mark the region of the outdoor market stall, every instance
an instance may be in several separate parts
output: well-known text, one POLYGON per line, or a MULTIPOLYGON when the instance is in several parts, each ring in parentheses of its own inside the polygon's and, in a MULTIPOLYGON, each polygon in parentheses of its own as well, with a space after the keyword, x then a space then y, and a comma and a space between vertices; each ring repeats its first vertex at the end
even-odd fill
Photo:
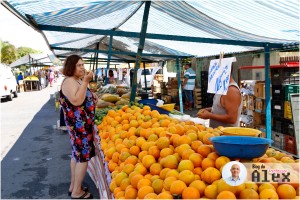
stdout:
MULTIPOLYGON (((63 58, 72 54, 82 55, 85 59, 93 56, 97 64, 100 53, 107 54, 107 70, 114 55, 118 61, 128 62, 135 62, 133 84, 129 101, 135 101, 137 82, 137 72, 142 62, 176 59, 178 88, 181 112, 182 108, 180 69, 180 59, 196 56, 201 57, 212 55, 218 55, 221 51, 228 55, 234 52, 242 52, 258 50, 264 51, 266 110, 266 137, 271 139, 271 111, 269 70, 270 66, 270 51, 298 46, 297 28, 300 20, 296 14, 295 1, 249 1, 245 2, 217 1, 202 2, 194 1, 124 1, 120 2, 110 1, 65 1, 62 5, 61 1, 42 2, 22 1, 22 5, 14 0, 0 2, 14 13, 27 24, 42 33, 50 47, 55 54, 63 58)), ((229 156, 223 156, 212 147, 213 142, 208 138, 217 138, 222 131, 187 121, 183 122, 158 113, 149 106, 130 105, 115 110, 111 108, 102 114, 98 128, 101 139, 100 143, 104 159, 99 148, 98 160, 89 165, 89 171, 93 170, 94 181, 99 187, 101 198, 109 197, 108 184, 115 198, 151 198, 160 197, 174 198, 183 197, 192 198, 209 197, 246 198, 250 193, 245 188, 239 189, 228 187, 221 178, 221 168, 225 163, 237 159, 229 156), (112 181, 107 180, 107 184, 102 182, 99 178, 105 179, 104 172, 107 164, 112 181), (195 185, 204 187, 194 189, 190 187, 194 181, 198 181, 195 185), (170 176, 166 178, 167 167, 173 170, 170 176), (165 157, 159 154, 167 147, 165 157), (135 111, 141 115, 134 116, 135 111), (161 184, 166 191, 162 192, 161 184), (153 178, 159 176, 160 181, 153 178), (190 158, 194 154, 196 158, 190 158)), ((295 198, 298 184, 290 184, 274 185, 265 183, 261 185, 251 183, 249 187, 255 189, 251 193, 253 199, 264 198, 295 198)), ((290 155, 271 149, 265 149, 264 154, 251 158, 253 162, 264 163, 272 162, 277 163, 290 162, 298 165, 292 170, 299 168, 298 163, 290 155)))

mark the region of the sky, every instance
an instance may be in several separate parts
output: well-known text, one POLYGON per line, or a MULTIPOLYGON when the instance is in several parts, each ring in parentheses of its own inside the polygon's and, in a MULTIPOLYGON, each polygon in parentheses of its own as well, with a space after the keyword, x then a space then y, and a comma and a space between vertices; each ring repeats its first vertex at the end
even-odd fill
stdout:
POLYGON ((0 33, 0 38, 2 41, 6 41, 13 45, 17 48, 22 46, 25 47, 29 47, 33 49, 43 51, 43 53, 52 54, 52 53, 49 49, 46 42, 40 33, 36 31, 32 28, 26 24, 13 14, 0 4, 0 22, 1 26, 0 33))

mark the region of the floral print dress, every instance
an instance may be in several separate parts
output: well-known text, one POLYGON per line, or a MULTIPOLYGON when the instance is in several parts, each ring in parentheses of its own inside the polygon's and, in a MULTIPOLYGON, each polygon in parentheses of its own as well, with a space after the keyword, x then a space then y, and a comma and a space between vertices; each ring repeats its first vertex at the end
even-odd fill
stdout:
POLYGON ((87 87, 86 98, 81 106, 74 106, 63 93, 60 89, 60 103, 63 109, 65 122, 68 129, 69 134, 72 147, 72 158, 77 162, 85 162, 90 160, 95 154, 95 147, 93 142, 94 138, 93 134, 97 134, 97 129, 94 123, 95 115, 95 104, 93 100, 93 96, 90 90, 87 87))

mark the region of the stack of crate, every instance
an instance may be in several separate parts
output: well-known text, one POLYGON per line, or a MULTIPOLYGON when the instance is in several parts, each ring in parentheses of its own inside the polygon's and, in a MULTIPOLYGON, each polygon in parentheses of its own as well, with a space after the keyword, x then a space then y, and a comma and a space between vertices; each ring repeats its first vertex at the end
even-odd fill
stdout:
POLYGON ((201 88, 195 88, 194 91, 194 108, 198 109, 202 108, 202 99, 201 92, 201 88))
POLYGON ((178 104, 179 95, 178 88, 178 81, 177 77, 170 77, 168 78, 167 93, 168 99, 172 99, 170 100, 172 101, 167 103, 174 103, 178 104))
POLYGON ((202 108, 204 108, 211 107, 213 103, 213 100, 214 94, 207 93, 208 83, 208 71, 202 71, 201 74, 201 94, 202 100, 201 98, 202 104, 202 108))
POLYGON ((274 142, 274 146, 275 146, 295 155, 296 153, 296 142, 294 130, 294 125, 292 119, 292 113, 290 103, 290 93, 299 93, 299 67, 283 67, 281 68, 271 68, 272 95, 271 109, 272 117, 272 130, 274 131, 273 138, 274 142))
POLYGON ((258 129, 266 127, 265 126, 265 109, 266 111, 265 102, 265 82, 263 81, 257 81, 254 86, 254 105, 253 120, 253 124, 254 128, 258 129))

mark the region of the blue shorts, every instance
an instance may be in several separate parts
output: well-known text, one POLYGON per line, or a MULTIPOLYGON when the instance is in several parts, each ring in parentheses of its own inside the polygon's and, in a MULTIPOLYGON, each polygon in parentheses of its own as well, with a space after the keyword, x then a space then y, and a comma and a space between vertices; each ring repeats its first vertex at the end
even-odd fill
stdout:
POLYGON ((193 90, 184 90, 184 95, 186 99, 188 102, 189 103, 193 103, 194 102, 193 95, 193 90))

